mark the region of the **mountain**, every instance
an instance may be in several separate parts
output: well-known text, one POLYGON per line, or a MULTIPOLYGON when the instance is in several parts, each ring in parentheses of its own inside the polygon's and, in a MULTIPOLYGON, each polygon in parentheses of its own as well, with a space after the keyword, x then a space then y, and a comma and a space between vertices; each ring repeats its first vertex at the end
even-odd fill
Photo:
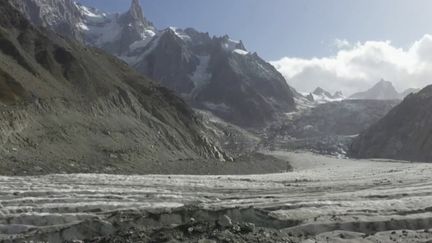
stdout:
POLYGON ((98 49, 89 48, 47 30, 33 27, 27 20, 6 1, 2 0, 0 4, 0 148, 0 171, 4 174, 28 174, 78 172, 105 173, 164 173, 171 168, 172 173, 182 173, 176 166, 186 161, 197 161, 197 165, 206 163, 204 159, 217 160, 229 159, 220 150, 211 143, 200 120, 184 102, 167 89, 140 75, 123 62, 98 49))
POLYGON ((244 127, 260 127, 273 120, 279 114, 291 111, 295 109, 293 94, 282 75, 255 53, 248 52, 241 41, 231 40, 228 36, 211 38, 207 33, 201 33, 191 29, 183 30, 170 28, 161 32, 145 47, 136 51, 133 55, 126 58, 138 71, 160 82, 165 86, 175 91, 196 108, 208 110, 225 120, 244 127))
POLYGON ((366 91, 357 93, 350 96, 349 99, 359 99, 366 100, 364 99, 381 100, 395 100, 400 99, 400 95, 396 90, 391 82, 387 81, 386 81, 382 79, 370 89, 366 91))
POLYGON ((386 158, 429 162, 432 161, 432 101, 432 86, 428 86, 416 94, 412 94, 406 97, 403 102, 392 110, 382 119, 373 125, 359 136, 352 145, 350 153, 352 157, 363 158, 386 158))
MULTIPOLYGON (((30 9, 45 9, 41 15, 40 11, 32 10, 39 13, 36 18, 30 18, 34 24, 40 24, 41 16, 57 16, 59 12, 64 14, 53 19, 61 19, 61 23, 68 23, 68 29, 72 29, 82 35, 83 43, 101 48, 121 58, 141 73, 155 80, 160 81, 162 85, 173 90, 195 108, 207 110, 228 121, 246 128, 256 128, 263 127, 280 115, 295 110, 294 95, 282 75, 255 53, 248 52, 241 41, 233 41, 228 36, 218 37, 211 37, 206 33, 201 33, 192 29, 181 30, 174 28, 170 28, 160 31, 156 30, 152 24, 144 18, 139 1, 133 0, 130 10, 122 14, 109 14, 66 0, 65 5, 57 4, 49 0, 25 0, 17 8, 26 13, 30 9), (69 21, 69 12, 79 17, 69 21), (62 6, 70 10, 64 11, 57 10, 62 6)), ((56 25, 43 25, 52 28, 56 25)))
POLYGON ((26 18, 36 25, 51 29, 60 34, 66 36, 83 41, 83 34, 82 36, 80 25, 84 16, 75 2, 71 0, 18 0, 20 1, 13 0, 9 0, 9 2, 20 10, 26 18))
POLYGON ((139 0, 133 0, 129 10, 122 14, 113 14, 102 12, 96 9, 84 6, 72 0, 24 0, 18 1, 10 0, 11 3, 18 9, 35 25, 51 29, 57 33, 67 37, 72 38, 89 45, 101 48, 111 53, 119 56, 131 51, 135 48, 145 45, 156 34, 156 30, 152 23, 145 18, 139 0))
POLYGON ((320 87, 318 87, 311 93, 306 96, 306 98, 312 102, 314 102, 320 104, 329 102, 340 101, 344 99, 344 96, 342 92, 340 91, 335 92, 333 95, 320 87))
POLYGON ((81 26, 87 44, 101 48, 112 54, 119 56, 123 55, 137 48, 147 44, 157 31, 153 24, 144 17, 143 12, 138 0, 133 0, 129 10, 125 13, 121 14, 110 14, 101 12, 95 9, 88 8, 82 5, 77 5, 84 16, 81 26))

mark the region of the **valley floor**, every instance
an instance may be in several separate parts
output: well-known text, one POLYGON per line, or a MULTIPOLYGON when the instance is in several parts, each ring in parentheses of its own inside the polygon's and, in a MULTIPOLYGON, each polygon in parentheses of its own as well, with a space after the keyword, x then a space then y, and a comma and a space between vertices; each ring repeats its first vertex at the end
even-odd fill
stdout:
POLYGON ((38 240, 56 242, 86 239, 90 242, 199 242, 395 242, 427 242, 432 239, 432 206, 432 164, 376 160, 378 161, 338 159, 306 153, 272 152, 275 156, 288 159, 294 168, 294 172, 277 174, 238 176, 190 176, 182 175, 122 176, 95 174, 55 175, 32 177, 0 177, 0 241, 38 240))

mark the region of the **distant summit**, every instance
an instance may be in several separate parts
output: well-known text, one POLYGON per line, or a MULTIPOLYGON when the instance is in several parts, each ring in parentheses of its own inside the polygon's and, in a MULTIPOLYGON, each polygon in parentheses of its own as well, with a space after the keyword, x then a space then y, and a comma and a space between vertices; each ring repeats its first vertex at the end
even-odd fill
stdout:
POLYGON ((318 87, 311 93, 306 96, 307 99, 312 102, 319 103, 325 103, 329 102, 340 101, 344 99, 343 93, 340 91, 335 92, 333 95, 329 92, 320 87, 318 87))
POLYGON ((400 95, 396 90, 391 82, 381 79, 380 81, 367 91, 356 93, 350 96, 349 99, 374 100, 395 100, 400 99, 400 95))

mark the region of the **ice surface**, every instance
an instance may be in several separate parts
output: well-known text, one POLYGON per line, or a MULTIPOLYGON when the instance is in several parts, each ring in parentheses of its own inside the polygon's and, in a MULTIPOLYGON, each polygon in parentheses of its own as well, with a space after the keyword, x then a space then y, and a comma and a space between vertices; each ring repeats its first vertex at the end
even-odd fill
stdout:
POLYGON ((138 209, 161 208, 174 208, 191 204, 206 208, 256 207, 266 209, 270 214, 280 219, 298 220, 301 224, 285 230, 299 231, 313 231, 318 234, 323 232, 335 230, 335 225, 342 225, 351 231, 361 230, 366 225, 373 225, 379 231, 387 231, 394 220, 394 229, 415 228, 432 226, 432 214, 430 210, 432 199, 432 182, 430 178, 432 171, 432 164, 394 161, 338 159, 306 153, 297 153, 273 152, 274 155, 289 159, 296 171, 278 174, 239 176, 198 176, 178 175, 174 176, 162 175, 134 176, 92 174, 52 175, 32 177, 0 177, 0 229, 6 237, 35 228, 44 226, 77 223, 90 218, 104 219, 104 212, 138 209))

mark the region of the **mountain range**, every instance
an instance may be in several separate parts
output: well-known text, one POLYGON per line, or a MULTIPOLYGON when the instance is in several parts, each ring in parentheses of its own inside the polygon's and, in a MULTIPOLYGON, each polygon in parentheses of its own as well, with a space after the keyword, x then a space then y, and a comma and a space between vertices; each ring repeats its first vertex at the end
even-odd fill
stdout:
POLYGON ((130 8, 127 12, 120 14, 109 14, 82 5, 71 0, 25 0, 18 2, 12 1, 16 7, 36 25, 46 27, 91 46, 100 48, 122 59, 141 73, 159 82, 164 86, 174 91, 195 108, 208 110, 227 121, 248 128, 259 128, 265 126, 279 115, 295 110, 294 95, 282 75, 271 65, 254 53, 248 52, 242 42, 231 40, 228 36, 218 37, 211 37, 206 33, 202 33, 192 29, 181 30, 174 28, 158 30, 144 17, 143 12, 138 0, 133 0, 130 8))
POLYGON ((12 174, 61 173, 72 172, 129 173, 159 173, 165 171, 168 166, 167 162, 196 161, 202 163, 203 159, 217 160, 226 160, 230 159, 211 142, 200 119, 186 103, 167 89, 137 73, 125 63, 99 49, 90 48, 48 30, 34 27, 17 11, 5 1, 0 1, 0 114, 1 154, 0 171, 12 174))
MULTIPOLYGON (((362 130, 365 122, 353 123, 352 117, 361 117, 369 124, 381 118, 394 103, 379 103, 377 108, 374 103, 342 102, 320 106, 320 104, 344 100, 343 93, 331 94, 320 87, 304 97, 288 85, 280 73, 256 53, 249 52, 242 41, 235 41, 228 36, 214 37, 190 28, 183 29, 173 28, 158 30, 144 15, 138 0, 133 0, 128 11, 118 14, 105 13, 69 0, 32 0, 10 1, 32 24, 52 30, 56 33, 33 27, 12 9, 3 9, 10 16, 2 18, 1 46, 2 50, 1 99, 4 109, 12 112, 3 112, 3 148, 9 161, 47 161, 51 165, 55 159, 63 161, 54 171, 76 171, 77 161, 88 170, 94 170, 90 161, 107 161, 103 168, 124 171, 137 169, 137 160, 146 160, 152 168, 138 168, 138 171, 157 171, 159 161, 212 159, 229 160, 229 156, 223 153, 212 141, 206 128, 190 107, 208 111, 226 121, 244 128, 264 128, 279 118, 299 114, 298 125, 288 124, 288 137, 299 131, 321 136, 330 132, 325 129, 351 128, 355 123, 355 132, 362 130), (322 107, 331 113, 346 110, 349 117, 336 118, 334 114, 321 114, 322 107), (300 100, 306 111, 295 112, 300 100), (82 139, 91 133, 96 140, 82 139), (372 112, 372 116, 363 116, 362 111, 372 112), (112 161, 124 161, 122 167, 112 161), (119 58, 108 56, 104 51, 119 58), (24 147, 26 152, 18 153, 24 147)), ((412 89, 399 93, 389 81, 382 80, 368 90, 354 94, 347 99, 354 100, 404 100, 383 118, 360 134, 351 146, 350 154, 355 157, 376 157, 428 161, 430 145, 428 129, 430 125, 428 115, 430 86, 420 91, 412 89)))

